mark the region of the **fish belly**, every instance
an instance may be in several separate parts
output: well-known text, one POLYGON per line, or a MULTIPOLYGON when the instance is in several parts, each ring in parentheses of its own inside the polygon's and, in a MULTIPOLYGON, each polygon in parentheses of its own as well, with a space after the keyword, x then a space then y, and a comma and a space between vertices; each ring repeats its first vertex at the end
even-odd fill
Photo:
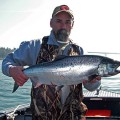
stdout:
POLYGON ((72 69, 69 68, 68 70, 67 67, 65 71, 65 69, 63 70, 56 70, 56 71, 51 69, 51 71, 43 71, 38 73, 40 74, 31 77, 32 79, 33 84, 38 84, 38 83, 42 84, 53 85, 73 85, 78 84, 83 82, 83 80, 87 80, 88 79, 87 76, 84 75, 79 73, 79 71, 72 69))

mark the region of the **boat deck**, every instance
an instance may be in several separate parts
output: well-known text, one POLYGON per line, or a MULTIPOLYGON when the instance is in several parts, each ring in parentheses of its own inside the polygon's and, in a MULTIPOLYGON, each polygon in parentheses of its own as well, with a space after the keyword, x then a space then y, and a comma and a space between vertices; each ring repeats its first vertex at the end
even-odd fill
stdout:
POLYGON ((99 89, 97 90, 92 92, 88 92, 90 91, 84 93, 84 97, 87 98, 99 97, 106 98, 104 97, 111 98, 120 98, 120 94, 119 94, 112 92, 100 90, 99 89))
MULTIPOLYGON (((99 91, 89 92, 85 92, 84 94, 84 98, 83 102, 87 105, 88 109, 88 111, 86 115, 86 119, 89 120, 120 120, 120 94, 114 93, 108 91, 98 90, 99 91)), ((12 117, 15 117, 15 120, 32 120, 31 115, 30 108, 29 104, 27 105, 23 105, 16 107, 18 108, 11 109, 7 111, 3 112, 0 112, 0 120, 11 120, 12 117)))
POLYGON ((85 92, 84 94, 84 98, 83 102, 87 105, 88 109, 88 111, 86 115, 87 119, 90 120, 97 120, 95 119, 100 120, 119 120, 120 118, 120 94, 115 93, 107 91, 99 90, 98 91, 90 92, 85 92))

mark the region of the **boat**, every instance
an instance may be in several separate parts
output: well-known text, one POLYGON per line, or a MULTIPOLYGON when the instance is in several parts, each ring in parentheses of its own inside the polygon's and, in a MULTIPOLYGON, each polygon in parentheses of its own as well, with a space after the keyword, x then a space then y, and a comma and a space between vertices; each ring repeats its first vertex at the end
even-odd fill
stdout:
MULTIPOLYGON (((84 93, 84 98, 83 102, 87 105, 88 109, 87 113, 86 114, 86 119, 89 120, 120 120, 120 94, 108 91, 104 91, 104 90, 99 89, 97 90, 92 92, 86 91, 84 93)), ((32 120, 30 108, 30 105, 28 104, 26 105, 20 105, 15 108, 11 108, 11 109, 5 111, 1 111, 0 114, 0 120, 32 120)))
POLYGON ((84 95, 85 96, 83 102, 84 100, 84 102, 87 106, 88 108, 88 112, 87 110, 86 116, 87 120, 120 120, 120 94, 108 91, 103 91, 105 90, 98 89, 98 90, 91 92, 85 92, 84 95))

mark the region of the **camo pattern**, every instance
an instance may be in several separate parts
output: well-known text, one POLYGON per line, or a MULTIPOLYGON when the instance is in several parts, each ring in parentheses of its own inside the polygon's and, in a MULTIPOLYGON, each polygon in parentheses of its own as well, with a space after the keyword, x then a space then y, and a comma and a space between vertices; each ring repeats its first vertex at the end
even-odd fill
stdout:
MULTIPOLYGON (((36 88, 32 87, 31 94, 31 102, 32 116, 32 120, 80 120, 87 110, 86 104, 82 103, 83 96, 82 91, 82 84, 77 84, 79 85, 70 86, 70 92, 64 104, 62 104, 60 94, 61 96, 61 88, 64 86, 60 86, 58 87, 54 85, 40 85, 40 86, 36 88)), ((44 62, 52 61, 60 54, 58 53, 63 52, 62 49, 60 50, 58 46, 53 45, 49 45, 44 41, 43 41, 39 54, 38 58, 37 59, 36 64, 44 62)), ((80 53, 78 49, 77 48, 78 46, 71 43, 71 41, 68 43, 72 45, 67 52, 67 55, 80 55, 80 53)), ((42 39, 45 40, 47 39, 42 39)))

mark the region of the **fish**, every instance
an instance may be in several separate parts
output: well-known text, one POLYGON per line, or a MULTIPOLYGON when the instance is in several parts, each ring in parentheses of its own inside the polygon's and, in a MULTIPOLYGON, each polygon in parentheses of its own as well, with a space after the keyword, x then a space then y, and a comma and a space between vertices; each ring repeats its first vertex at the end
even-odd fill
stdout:
MULTIPOLYGON (((55 85, 59 86, 68 85, 73 85, 81 83, 85 80, 87 80, 89 81, 93 79, 93 77, 98 76, 104 77, 108 77, 116 75, 120 73, 120 70, 118 69, 120 65, 120 61, 118 61, 108 57, 97 55, 82 55, 80 56, 61 56, 58 58, 50 62, 44 62, 39 64, 33 65, 29 67, 24 69, 23 72, 25 75, 29 77, 33 85, 35 86, 38 84, 55 85)), ((18 88, 19 87, 16 82, 14 85, 13 92, 15 92, 18 88)))

